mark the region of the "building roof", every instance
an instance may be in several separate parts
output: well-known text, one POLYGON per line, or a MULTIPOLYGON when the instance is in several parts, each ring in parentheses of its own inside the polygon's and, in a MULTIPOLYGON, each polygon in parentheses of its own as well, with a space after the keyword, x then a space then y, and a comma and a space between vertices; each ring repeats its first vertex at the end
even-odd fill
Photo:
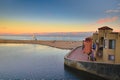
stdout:
POLYGON ((119 32, 110 32, 113 34, 119 34, 119 32))
POLYGON ((107 26, 103 26, 103 27, 97 29, 100 30, 113 30, 113 29, 107 26))

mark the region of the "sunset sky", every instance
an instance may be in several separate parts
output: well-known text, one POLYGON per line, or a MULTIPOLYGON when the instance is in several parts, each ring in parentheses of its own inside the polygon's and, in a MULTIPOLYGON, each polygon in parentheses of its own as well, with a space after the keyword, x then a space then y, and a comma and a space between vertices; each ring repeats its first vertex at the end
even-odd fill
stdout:
POLYGON ((54 32, 81 32, 96 31, 97 29, 98 28, 104 26, 108 26, 114 29, 114 31, 120 31, 120 0, 0 0, 0 33, 10 33, 14 34, 27 33, 35 33, 54 32))

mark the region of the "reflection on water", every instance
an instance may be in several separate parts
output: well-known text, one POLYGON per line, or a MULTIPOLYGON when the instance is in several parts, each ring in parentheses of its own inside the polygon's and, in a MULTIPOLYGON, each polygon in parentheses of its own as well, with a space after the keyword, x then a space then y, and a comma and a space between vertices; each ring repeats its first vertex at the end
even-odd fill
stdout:
POLYGON ((0 79, 6 80, 10 79, 15 80, 24 80, 26 79, 31 80, 52 79, 78 79, 78 77, 74 75, 73 75, 67 71, 64 70, 64 55, 70 51, 68 50, 64 50, 48 47, 46 46, 26 44, 0 44, 0 79))
MULTIPOLYGON (((78 72, 71 72, 71 68, 70 70, 68 70, 65 68, 64 67, 64 56, 70 51, 68 50, 63 50, 50 47, 46 46, 44 46, 33 44, 0 44, 0 80, 86 80, 90 79, 85 76, 85 77, 80 74, 75 74, 78 72)), ((91 80, 95 80, 97 79, 93 79, 91 80)))

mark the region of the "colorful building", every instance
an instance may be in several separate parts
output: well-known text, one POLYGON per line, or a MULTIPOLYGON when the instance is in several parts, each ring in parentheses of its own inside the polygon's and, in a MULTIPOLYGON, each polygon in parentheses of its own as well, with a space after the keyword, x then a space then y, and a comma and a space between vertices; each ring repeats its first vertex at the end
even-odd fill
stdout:
POLYGON ((100 28, 97 29, 99 30, 94 33, 93 34, 93 42, 97 44, 98 48, 97 46, 97 50, 96 57, 97 61, 101 62, 112 63, 120 63, 120 32, 113 32, 113 29, 106 26, 104 26, 100 28))

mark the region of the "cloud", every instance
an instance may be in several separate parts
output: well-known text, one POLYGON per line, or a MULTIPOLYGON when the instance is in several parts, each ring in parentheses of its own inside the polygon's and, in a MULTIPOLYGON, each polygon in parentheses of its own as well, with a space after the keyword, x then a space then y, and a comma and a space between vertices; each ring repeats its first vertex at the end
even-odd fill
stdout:
POLYGON ((120 11, 119 9, 115 9, 117 10, 107 10, 106 13, 119 13, 120 11))
POLYGON ((117 5, 120 6, 120 3, 117 5))
POLYGON ((119 3, 117 8, 115 9, 106 10, 105 13, 120 13, 120 3, 119 3))
POLYGON ((120 7, 116 8, 120 10, 120 7))
POLYGON ((110 22, 114 22, 114 21, 118 20, 118 16, 114 16, 114 17, 109 18, 111 17, 99 19, 97 22, 97 24, 102 24, 110 22))

